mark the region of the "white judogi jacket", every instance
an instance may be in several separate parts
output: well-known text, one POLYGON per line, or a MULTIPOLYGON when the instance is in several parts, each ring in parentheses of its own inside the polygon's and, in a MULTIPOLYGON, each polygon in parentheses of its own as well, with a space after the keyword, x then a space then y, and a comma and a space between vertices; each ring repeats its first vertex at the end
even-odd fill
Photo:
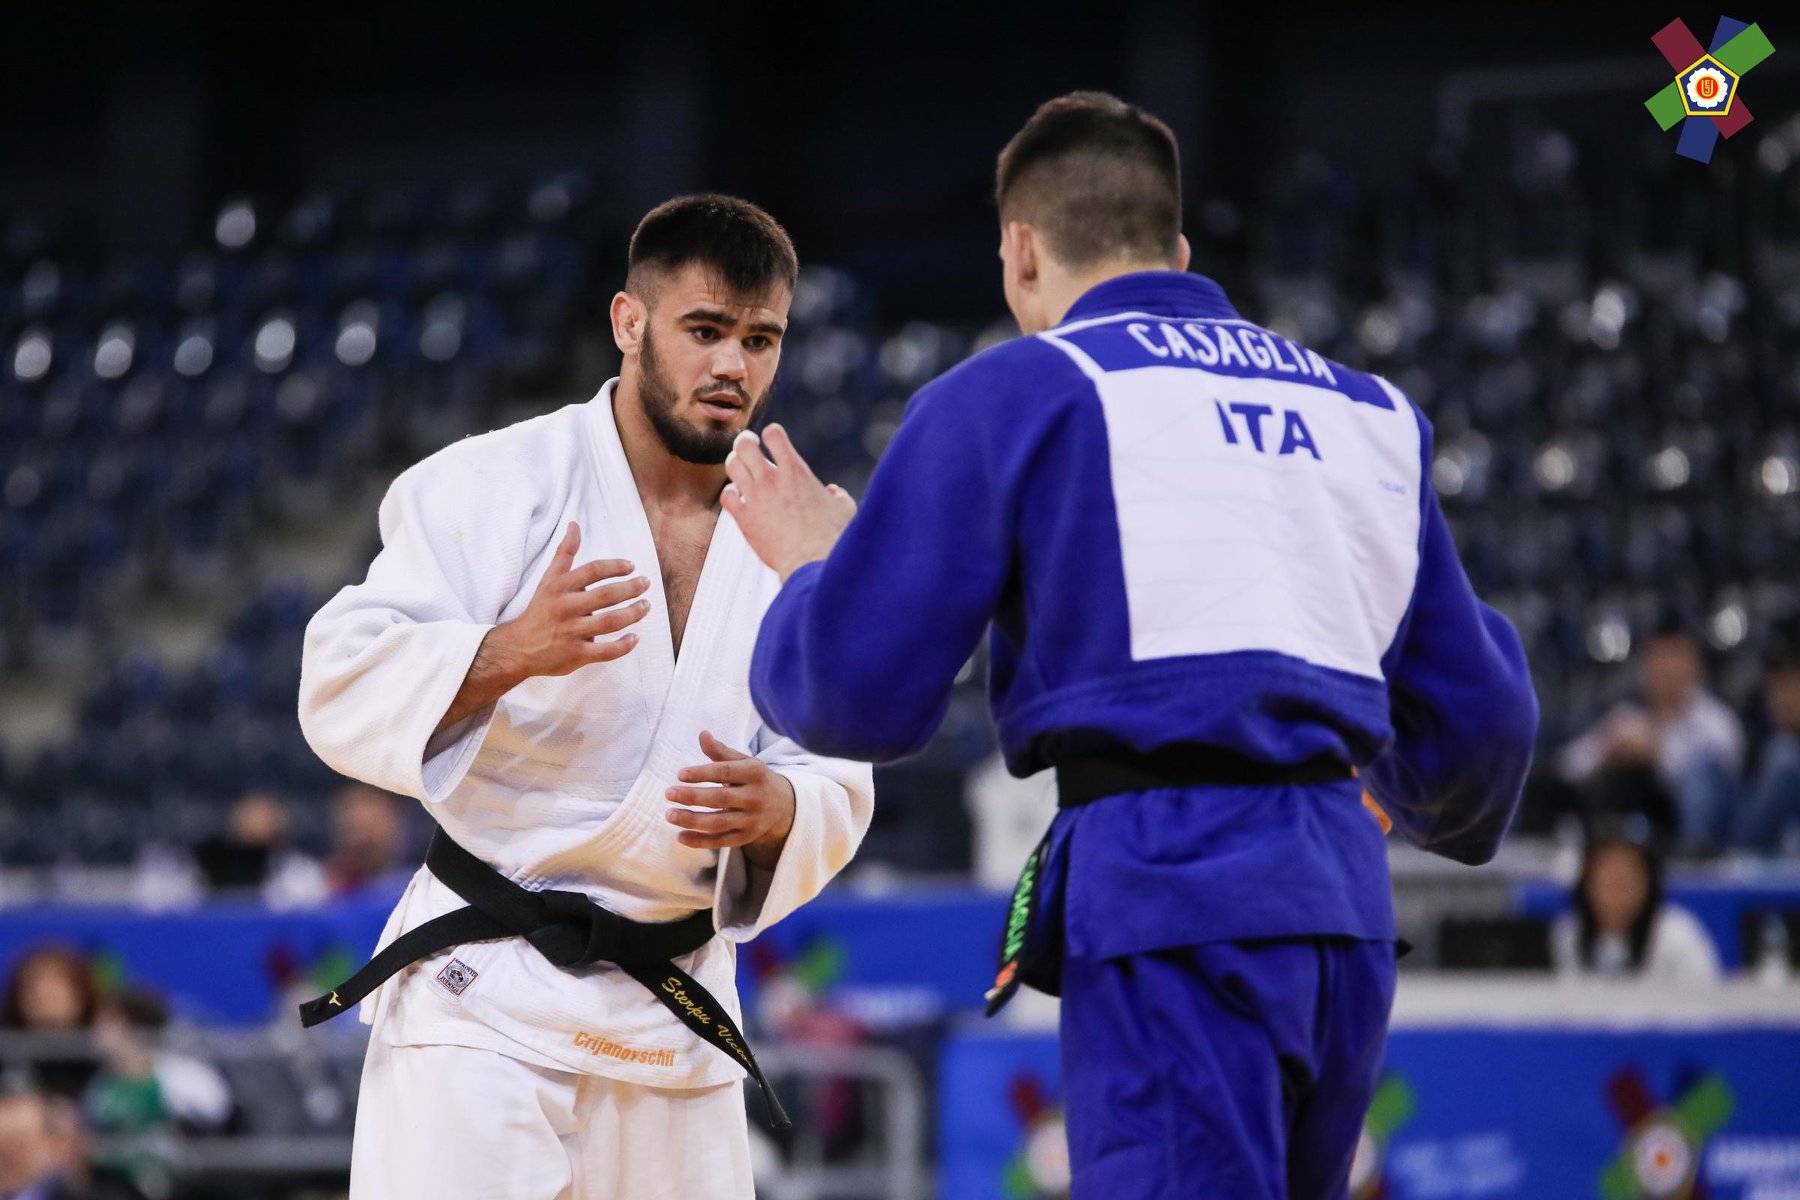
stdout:
MULTIPOLYGON (((663 922, 712 906, 720 935, 679 963, 741 1018, 734 982, 735 947, 812 898, 851 858, 870 822, 873 798, 869 766, 811 755, 764 727, 748 696, 747 672, 759 622, 781 583, 756 557, 727 513, 718 518, 676 660, 652 535, 611 412, 616 379, 590 401, 452 445, 399 476, 380 507, 383 547, 363 583, 346 587, 322 608, 307 628, 299 703, 300 723, 313 750, 341 773, 418 799, 453 839, 525 887, 579 891, 632 920, 663 922), (640 644, 624 657, 561 677, 530 679, 464 722, 432 738, 488 629, 524 611, 570 520, 583 531, 576 560, 627 558, 650 582, 650 612, 633 627, 640 644), (680 846, 664 794, 681 768, 707 761, 698 744, 702 729, 762 759, 790 780, 797 794, 793 829, 773 873, 751 866, 740 854, 680 846)), ((693 1035, 640 984, 610 964, 563 971, 518 938, 461 946, 403 971, 368 999, 361 1014, 389 1044, 452 1044, 494 1049, 535 1063, 664 1087, 704 1087, 742 1077, 741 1067, 693 1035)), ((381 945, 464 902, 421 867, 388 922, 381 945)))

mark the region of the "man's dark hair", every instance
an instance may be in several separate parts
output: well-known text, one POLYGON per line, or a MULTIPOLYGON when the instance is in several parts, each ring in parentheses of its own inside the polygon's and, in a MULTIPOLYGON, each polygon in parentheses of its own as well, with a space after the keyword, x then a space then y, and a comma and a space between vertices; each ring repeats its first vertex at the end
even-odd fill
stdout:
POLYGON ((724 285, 734 293, 761 294, 777 282, 791 291, 797 282, 798 266, 794 245, 786 231, 769 213, 749 201, 716 193, 680 196, 656 206, 641 220, 629 243, 627 289, 638 293, 652 285, 645 275, 675 270, 694 262, 710 268, 724 285))
POLYGON ((1056 260, 1078 269, 1105 260, 1174 261, 1180 234, 1181 200, 1178 150, 1174 136, 1162 120, 1105 92, 1079 91, 1045 102, 1001 152, 997 163, 996 198, 1002 221, 1025 221, 1043 233, 1056 260))

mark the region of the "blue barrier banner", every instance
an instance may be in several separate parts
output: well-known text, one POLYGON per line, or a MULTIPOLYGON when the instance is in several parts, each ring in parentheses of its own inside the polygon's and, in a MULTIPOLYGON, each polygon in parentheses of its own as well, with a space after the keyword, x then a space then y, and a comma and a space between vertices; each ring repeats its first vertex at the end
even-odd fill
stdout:
POLYGON ((291 988, 315 992, 340 981, 372 952, 398 893, 349 898, 317 910, 274 912, 256 903, 221 903, 181 912, 149 914, 125 906, 62 906, 23 908, 0 913, 0 979, 9 978, 19 958, 35 946, 50 943, 72 946, 92 956, 103 973, 130 984, 150 986, 164 996, 179 1016, 208 1023, 251 1024, 272 1018, 291 988))
MULTIPOLYGON (((277 913, 253 903, 212 904, 186 911, 147 913, 121 906, 52 905, 0 910, 0 979, 8 978, 19 957, 34 945, 52 942, 74 946, 94 956, 109 975, 161 991, 180 1015, 196 1020, 242 1025, 264 1021, 288 1000, 291 985, 317 992, 339 982, 371 954, 398 893, 384 890, 339 900, 325 908, 277 913)), ((814 992, 826 994, 872 1029, 928 1023, 954 1011, 978 1011, 991 977, 1007 897, 973 889, 943 889, 876 897, 832 893, 807 906, 740 951, 740 976, 747 1010, 752 1012, 760 982, 773 974, 799 978, 814 992)))
MULTIPOLYGON (((369 955, 398 893, 387 889, 341 900, 319 910, 274 913, 256 904, 211 904, 188 911, 148 914, 124 907, 39 906, 0 911, 0 978, 29 944, 46 941, 71 942, 98 955, 116 974, 163 990, 187 1016, 245 1024, 267 1018, 286 982, 300 976, 325 988, 369 955)), ((980 1010, 993 973, 1007 897, 1002 893, 966 888, 938 888, 872 896, 833 890, 741 949, 740 982, 750 1012, 762 981, 774 975, 798 980, 874 1029, 926 1022, 980 1010)), ((1669 897, 1693 910, 1712 932, 1728 970, 1742 964, 1737 925, 1743 911, 1800 908, 1800 881, 1790 876, 1745 882, 1673 881, 1669 897)), ((1520 911, 1549 918, 1567 906, 1566 886, 1531 880, 1516 887, 1520 911)))
MULTIPOLYGON (((1383 1081, 1372 1108, 1353 1181, 1352 1200, 1779 1200, 1800 1197, 1800 995, 1793 1027, 1638 1031, 1480 1026, 1394 1030, 1383 1081)), ((1054 1037, 990 1032, 976 1028, 952 1038, 942 1056, 939 1089, 940 1195, 965 1200, 1030 1200, 1058 1195, 1068 1178, 1054 1037)))
POLYGON ((875 897, 831 892, 797 911, 740 950, 739 980, 746 1011, 753 1011, 760 983, 774 974, 799 979, 814 993, 830 993, 834 1005, 874 1030, 923 1023, 955 1013, 980 1011, 992 980, 1008 895, 973 889, 931 889, 875 897))

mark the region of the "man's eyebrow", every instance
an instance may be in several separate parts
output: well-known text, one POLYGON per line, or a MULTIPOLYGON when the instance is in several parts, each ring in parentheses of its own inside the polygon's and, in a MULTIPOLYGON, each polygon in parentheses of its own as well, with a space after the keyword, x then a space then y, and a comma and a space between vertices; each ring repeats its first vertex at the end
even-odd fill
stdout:
MULTIPOLYGON (((722 310, 702 309, 695 309, 682 314, 680 321, 692 323, 705 323, 729 327, 735 323, 734 318, 722 310)), ((785 334, 786 325, 780 322, 764 320, 754 322, 749 326, 750 332, 777 335, 785 334)))

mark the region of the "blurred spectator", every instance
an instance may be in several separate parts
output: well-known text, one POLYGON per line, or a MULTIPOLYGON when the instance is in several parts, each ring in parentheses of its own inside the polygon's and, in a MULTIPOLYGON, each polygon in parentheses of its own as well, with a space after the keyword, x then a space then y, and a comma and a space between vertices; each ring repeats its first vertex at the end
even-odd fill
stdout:
POLYGON ((239 891, 255 889, 269 906, 278 909, 305 907, 324 902, 330 890, 325 871, 317 861, 287 844, 288 816, 280 799, 268 792, 252 791, 240 798, 231 809, 228 832, 205 839, 196 849, 196 860, 210 891, 239 891))
POLYGON ((170 1017, 160 998, 141 990, 130 990, 102 1004, 94 1026, 105 1063, 88 1090, 83 1103, 95 1128, 101 1132, 136 1134, 172 1126, 189 1134, 220 1131, 230 1122, 234 1108, 230 1089, 222 1074, 209 1063, 161 1044, 170 1017))
POLYGON ((79 1107, 72 1101, 59 1096, 45 1096, 44 1100, 51 1145, 51 1156, 63 1190, 53 1194, 57 1200, 143 1200, 143 1193, 123 1180, 96 1167, 91 1149, 89 1131, 83 1123, 79 1107))
POLYGON ((57 1195, 51 1138, 43 1098, 35 1093, 21 1092, 0 1097, 0 1194, 15 1200, 38 1200, 57 1195))
POLYGON ((60 1096, 46 1096, 40 1092, 15 1092, 0 1097, 0 1195, 13 1200, 140 1200, 140 1193, 113 1180, 93 1178, 86 1163, 86 1139, 76 1107, 60 1096))
POLYGON ((149 1195, 167 1195, 171 1184, 169 1133, 195 1134, 222 1130, 233 1116, 232 1094, 222 1075, 210 1064, 160 1044, 169 1019, 166 1008, 156 996, 138 989, 103 1002, 94 1027, 104 1064, 89 1086, 81 1104, 94 1131, 123 1139, 96 1157, 96 1166, 124 1178, 149 1195))
POLYGON ((154 840, 140 847, 133 866, 131 888, 133 905, 146 912, 161 912, 194 907, 205 899, 204 882, 191 854, 184 847, 154 840))
POLYGON ((1583 784, 1604 770, 1652 764, 1674 797, 1678 818, 1678 844, 1685 850, 1702 853, 1718 849, 1729 833, 1742 765, 1744 738, 1739 718, 1719 699, 1704 689, 1704 670, 1698 646, 1684 631, 1666 628, 1647 639, 1639 664, 1641 701, 1623 702, 1563 750, 1560 767, 1571 780, 1583 784))
POLYGON ((0 1195, 12 1200, 138 1200, 139 1193, 121 1184, 92 1178, 86 1163, 85 1136, 73 1105, 68 1100, 29 1091, 0 1096, 0 1195))
POLYGON ((1780 852, 1787 837, 1800 835, 1800 645, 1786 651, 1771 664, 1765 681, 1765 696, 1774 731, 1763 753, 1761 768, 1748 793, 1734 839, 1741 848, 1769 854, 1780 852))
POLYGON ((1627 762, 1601 769, 1588 778, 1579 790, 1586 829, 1626 827, 1633 838, 1664 850, 1673 845, 1681 822, 1677 802, 1654 763, 1647 762, 1627 762))
POLYGON ((333 839, 327 870, 332 893, 340 894, 372 887, 390 887, 398 891, 418 865, 408 860, 405 851, 405 825, 397 796, 365 784, 353 783, 341 788, 333 797, 332 823, 333 839))
POLYGON ((1573 894, 1573 910, 1558 918, 1551 931, 1553 961, 1559 974, 1641 978, 1669 982, 1708 982, 1722 977, 1718 950, 1697 917, 1680 906, 1664 901, 1661 858, 1645 846, 1620 837, 1602 837, 1591 844, 1573 894))
MULTIPOLYGON (((19 961, 0 1001, 0 1031, 46 1034, 78 1034, 92 1029, 100 1003, 100 988, 90 963, 75 950, 50 944, 30 951, 19 961)), ((71 1098, 79 1096, 99 1067, 93 1054, 72 1053, 49 1058, 37 1058, 28 1064, 7 1064, 11 1069, 24 1069, 35 1086, 53 1094, 71 1098)))

